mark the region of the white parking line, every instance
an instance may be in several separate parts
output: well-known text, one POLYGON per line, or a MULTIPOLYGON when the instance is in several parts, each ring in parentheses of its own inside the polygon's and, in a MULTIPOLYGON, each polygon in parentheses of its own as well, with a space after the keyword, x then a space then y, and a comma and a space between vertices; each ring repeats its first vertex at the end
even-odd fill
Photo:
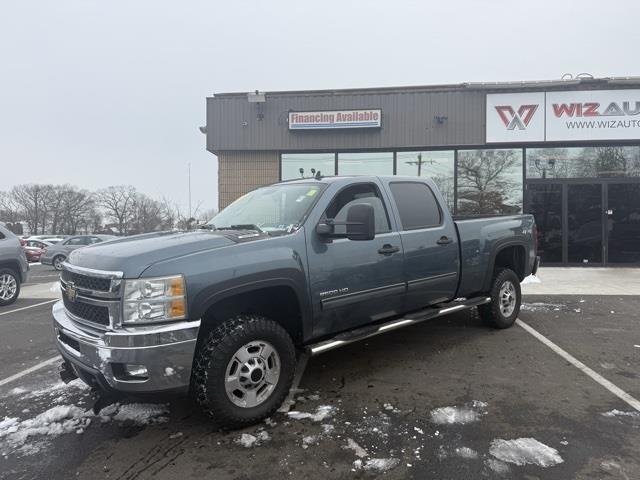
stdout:
POLYGON ((56 362, 57 361, 62 361, 61 357, 58 355, 56 356, 44 361, 24 370, 4 379, 0 380, 0 386, 4 385, 20 378, 33 372, 43 368, 56 362))
POLYGON ((58 301, 57 297, 56 299, 50 300, 43 302, 23 307, 5 312, 0 312, 0 316, 24 310, 37 307, 43 305, 52 303, 58 301))
POLYGON ((560 356, 580 370, 602 386, 618 397, 636 410, 640 412, 640 401, 639 401, 606 379, 585 365, 560 347, 531 327, 520 319, 516 319, 516 323, 526 331, 551 349, 560 356))

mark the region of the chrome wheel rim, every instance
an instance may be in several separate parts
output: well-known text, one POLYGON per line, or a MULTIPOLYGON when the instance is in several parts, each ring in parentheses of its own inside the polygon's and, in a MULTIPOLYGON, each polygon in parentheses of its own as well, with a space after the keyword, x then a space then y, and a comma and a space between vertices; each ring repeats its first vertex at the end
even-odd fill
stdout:
POLYGON ((54 260, 54 268, 57 270, 61 270, 62 268, 62 264, 64 261, 64 259, 60 257, 56 257, 54 260))
POLYGON ((516 305, 516 290, 514 284, 510 281, 505 281, 501 286, 499 295, 500 309, 501 312, 504 317, 508 317, 512 315, 515 309, 516 305))
POLYGON ((0 277, 0 299, 5 300, 11 300, 15 296, 17 289, 17 282, 14 276, 9 274, 2 274, 0 277))
POLYGON ((244 408, 250 408, 258 406, 267 400, 273 392, 279 380, 281 368, 280 358, 274 347, 266 341, 256 340, 246 344, 236 351, 227 366, 225 378, 225 390, 229 399, 237 406, 244 408))

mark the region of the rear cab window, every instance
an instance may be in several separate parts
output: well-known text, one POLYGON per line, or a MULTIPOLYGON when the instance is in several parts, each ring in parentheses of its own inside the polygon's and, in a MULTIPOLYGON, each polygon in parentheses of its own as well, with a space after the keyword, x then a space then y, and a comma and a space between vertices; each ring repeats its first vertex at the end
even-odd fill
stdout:
POLYGON ((403 231, 428 228, 440 226, 442 222, 443 215, 440 207, 431 188, 424 183, 418 182, 391 182, 389 186, 397 207, 401 225, 403 231))

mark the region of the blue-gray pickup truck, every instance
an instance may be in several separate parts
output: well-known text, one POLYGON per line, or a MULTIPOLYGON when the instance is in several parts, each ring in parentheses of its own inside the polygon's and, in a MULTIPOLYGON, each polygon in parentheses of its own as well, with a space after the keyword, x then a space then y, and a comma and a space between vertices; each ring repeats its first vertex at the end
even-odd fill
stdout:
POLYGON ((414 177, 349 176, 324 178, 320 176, 261 187, 239 198, 198 231, 153 233, 114 240, 73 251, 63 265, 60 282, 63 300, 53 306, 56 343, 64 359, 63 372, 67 378, 76 375, 95 388, 132 394, 178 391, 189 392, 220 428, 227 429, 254 423, 273 414, 287 396, 300 354, 316 354, 365 338, 453 312, 477 307, 482 318, 496 328, 512 326, 521 306, 520 282, 537 269, 535 220, 529 214, 454 220, 433 181, 414 177))

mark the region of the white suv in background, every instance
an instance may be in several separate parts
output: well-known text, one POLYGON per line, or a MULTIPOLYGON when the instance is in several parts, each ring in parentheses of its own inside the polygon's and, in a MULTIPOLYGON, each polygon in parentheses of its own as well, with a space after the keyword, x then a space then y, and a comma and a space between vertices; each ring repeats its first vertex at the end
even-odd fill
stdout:
POLYGON ((13 303, 19 296, 21 284, 27 280, 29 268, 25 253, 17 237, 0 222, 0 307, 13 303))

